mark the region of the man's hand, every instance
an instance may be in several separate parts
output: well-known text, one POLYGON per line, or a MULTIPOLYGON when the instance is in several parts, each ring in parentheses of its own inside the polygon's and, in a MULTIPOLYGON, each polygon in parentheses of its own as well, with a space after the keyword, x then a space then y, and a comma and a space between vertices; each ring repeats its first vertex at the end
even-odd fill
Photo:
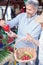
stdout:
POLYGON ((4 27, 3 26, 5 25, 5 21, 4 20, 0 20, 0 26, 4 27))
POLYGON ((27 41, 29 41, 33 43, 37 46, 39 46, 39 41, 34 39, 30 34, 27 34, 25 38, 22 40, 27 41))
POLYGON ((22 40, 27 41, 33 42, 32 41, 32 36, 29 34, 28 33, 24 39, 22 40))
POLYGON ((18 37, 17 34, 11 31, 9 32, 5 32, 9 35, 8 36, 12 37, 16 37, 14 38, 18 37))

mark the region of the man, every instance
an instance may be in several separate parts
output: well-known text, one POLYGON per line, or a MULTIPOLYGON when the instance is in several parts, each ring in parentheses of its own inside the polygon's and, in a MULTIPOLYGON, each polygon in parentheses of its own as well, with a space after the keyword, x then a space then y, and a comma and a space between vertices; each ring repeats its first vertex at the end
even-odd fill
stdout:
POLYGON ((39 57, 38 55, 39 59, 39 65, 43 65, 43 11, 42 14, 36 17, 35 20, 40 23, 42 28, 41 35, 39 41, 34 39, 34 38, 30 36, 30 37, 29 36, 29 34, 24 40, 30 41, 29 40, 29 38, 30 38, 31 38, 31 42, 35 43, 38 47, 39 45, 39 57))
MULTIPOLYGON (((17 37, 17 40, 19 40, 26 37, 27 35, 31 35, 33 37, 37 40, 39 39, 39 36, 41 32, 41 28, 40 24, 35 21, 36 16, 37 18, 37 14, 38 6, 39 4, 37 0, 28 0, 25 2, 26 8, 26 13, 19 14, 19 15, 14 18, 14 19, 10 21, 6 21, 5 23, 9 25, 11 29, 13 26, 17 26, 18 24, 18 35, 17 35, 11 31, 12 32, 8 33, 8 35, 13 37, 17 37)), ((33 46, 33 44, 31 42, 31 38, 29 38, 29 42, 27 41, 20 41, 16 46, 16 48, 26 47, 34 47, 35 46, 36 50, 37 48, 37 46, 35 45, 33 46)), ((0 21, 0 26, 4 26, 4 21, 0 21)), ((21 64, 24 65, 26 64, 21 64)))
POLYGON ((43 11, 42 13, 39 17, 38 15, 37 18, 35 20, 41 24, 42 30, 41 35, 39 41, 39 57, 38 55, 39 59, 39 65, 43 65, 43 11))
MULTIPOLYGON (((6 21, 5 23, 9 25, 11 29, 13 26, 17 26, 18 24, 18 37, 19 39, 24 37, 28 34, 29 34, 34 37, 34 38, 38 40, 40 34, 41 28, 40 24, 34 21, 34 20, 37 16, 38 3, 38 1, 36 0, 28 0, 25 2, 26 8, 26 13, 24 13, 20 14, 10 21, 6 21)), ((0 21, 0 26, 4 26, 4 22, 5 21, 0 21)), ((16 33, 15 35, 12 34, 14 34, 11 30, 11 34, 8 35, 16 37, 16 33)))

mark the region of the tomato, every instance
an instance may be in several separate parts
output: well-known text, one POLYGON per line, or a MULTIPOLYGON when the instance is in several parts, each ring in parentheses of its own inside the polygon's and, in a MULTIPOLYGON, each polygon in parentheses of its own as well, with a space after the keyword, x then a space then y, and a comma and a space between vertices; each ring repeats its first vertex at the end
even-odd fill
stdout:
POLYGON ((25 55, 22 57, 22 60, 29 60, 31 58, 29 56, 25 55))
POLYGON ((9 25, 6 25, 2 28, 7 32, 11 31, 10 30, 10 29, 9 25))
POLYGON ((8 44, 14 41, 14 38, 10 37, 9 36, 7 42, 8 44))
POLYGON ((24 57, 23 55, 22 60, 25 60, 25 56, 24 57))
POLYGON ((12 47, 9 46, 5 48, 12 52, 14 52, 14 49, 12 47))

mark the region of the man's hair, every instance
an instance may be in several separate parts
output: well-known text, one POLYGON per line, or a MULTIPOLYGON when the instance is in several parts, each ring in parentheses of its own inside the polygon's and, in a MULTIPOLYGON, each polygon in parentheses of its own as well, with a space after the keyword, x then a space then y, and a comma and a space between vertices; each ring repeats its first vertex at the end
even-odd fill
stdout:
POLYGON ((26 4, 24 5, 31 4, 37 8, 39 7, 39 2, 35 2, 31 0, 24 3, 26 4))

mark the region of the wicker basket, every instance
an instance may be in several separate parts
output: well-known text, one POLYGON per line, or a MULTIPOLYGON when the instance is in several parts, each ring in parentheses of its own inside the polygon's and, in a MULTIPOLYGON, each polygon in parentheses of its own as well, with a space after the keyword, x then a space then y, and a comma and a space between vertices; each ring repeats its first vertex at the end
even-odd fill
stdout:
POLYGON ((16 61, 19 62, 26 62, 24 63, 30 62, 35 60, 37 55, 36 52, 35 48, 28 47, 20 48, 15 50, 15 48, 18 42, 24 40, 22 39, 18 41, 17 41, 14 46, 14 56, 16 61), (18 59, 18 57, 23 56, 25 51, 31 54, 32 56, 32 58, 28 60, 24 60, 18 59))

